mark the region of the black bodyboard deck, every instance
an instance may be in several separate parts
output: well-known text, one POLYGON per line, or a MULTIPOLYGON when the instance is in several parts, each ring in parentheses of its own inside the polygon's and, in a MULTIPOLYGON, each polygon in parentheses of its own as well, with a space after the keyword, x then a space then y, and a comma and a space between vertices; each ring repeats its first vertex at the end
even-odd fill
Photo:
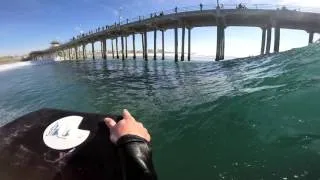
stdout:
POLYGON ((71 180, 104 179, 114 180, 121 179, 121 174, 119 160, 116 149, 109 139, 109 131, 102 120, 107 116, 118 120, 122 117, 117 116, 96 114, 88 113, 74 112, 52 109, 42 109, 23 116, 0 128, 0 179, 3 180, 57 180, 66 179, 71 180), (52 149, 46 146, 43 140, 43 133, 47 126, 58 119, 72 115, 76 115, 84 117, 78 129, 89 130, 90 134, 86 141, 72 150, 65 150, 61 151, 52 149))

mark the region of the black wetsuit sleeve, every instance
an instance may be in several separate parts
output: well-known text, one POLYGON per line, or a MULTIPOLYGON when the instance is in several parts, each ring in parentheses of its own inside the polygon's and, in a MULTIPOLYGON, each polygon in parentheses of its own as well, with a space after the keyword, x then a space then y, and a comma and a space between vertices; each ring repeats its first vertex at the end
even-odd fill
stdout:
POLYGON ((126 135, 117 140, 117 145, 120 157, 121 165, 122 170, 123 180, 156 180, 157 176, 153 165, 152 158, 152 153, 151 144, 144 139, 138 136, 132 135, 126 135))

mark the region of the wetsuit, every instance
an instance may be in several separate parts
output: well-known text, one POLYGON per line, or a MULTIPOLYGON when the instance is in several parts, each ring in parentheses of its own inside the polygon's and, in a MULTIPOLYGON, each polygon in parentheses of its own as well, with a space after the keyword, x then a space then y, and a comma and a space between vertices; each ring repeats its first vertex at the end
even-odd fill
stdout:
POLYGON ((144 139, 138 136, 132 135, 126 135, 122 137, 117 141, 117 146, 120 157, 121 166, 122 170, 123 180, 157 180, 157 176, 153 165, 152 158, 152 153, 151 144, 144 139))

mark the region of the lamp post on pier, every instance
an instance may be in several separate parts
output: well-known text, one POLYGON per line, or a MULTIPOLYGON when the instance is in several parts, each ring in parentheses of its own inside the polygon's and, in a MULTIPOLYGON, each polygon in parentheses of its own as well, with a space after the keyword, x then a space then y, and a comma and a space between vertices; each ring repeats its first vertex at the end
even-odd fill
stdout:
POLYGON ((121 19, 122 19, 121 15, 122 11, 122 7, 120 7, 118 11, 119 25, 121 25, 121 19))

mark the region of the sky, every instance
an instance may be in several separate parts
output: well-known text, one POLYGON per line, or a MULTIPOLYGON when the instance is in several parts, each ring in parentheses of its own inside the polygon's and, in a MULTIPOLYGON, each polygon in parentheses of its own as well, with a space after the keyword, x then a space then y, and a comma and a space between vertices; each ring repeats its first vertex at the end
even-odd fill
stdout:
MULTIPOLYGON (((120 15, 122 20, 135 18, 141 15, 147 15, 153 12, 157 12, 175 8, 197 6, 201 3, 211 5, 215 4, 215 0, 122 0, 45 0, 2 0, 0 8, 0 56, 9 55, 22 55, 27 54, 31 51, 44 49, 49 47, 50 41, 55 40, 63 42, 67 41, 74 36, 82 32, 86 32, 97 27, 111 24, 119 20, 120 15)), ((261 29, 248 27, 228 27, 226 30, 226 42, 225 55, 231 57, 243 57, 251 55, 257 55, 260 53, 261 39, 261 29)), ((204 55, 215 55, 216 47, 216 27, 192 28, 192 53, 204 55)), ((236 4, 240 3, 302 6, 307 10, 311 9, 320 12, 320 1, 313 0, 229 0, 219 0, 223 4, 236 4)), ((308 35, 306 31, 281 29, 281 37, 280 50, 283 51, 298 47, 306 46, 308 42, 308 35)), ((166 51, 173 51, 173 30, 167 30, 165 34, 166 38, 166 51)), ((148 47, 152 48, 153 35, 150 31, 148 34, 148 47)), ((137 37, 137 49, 141 48, 141 41, 137 37)), ((158 33, 158 47, 161 47, 160 32, 158 33)), ((130 36, 129 41, 128 49, 132 48, 130 36)), ((314 38, 316 39, 320 38, 318 34, 314 38)), ((97 43, 96 47, 101 47, 97 43)), ((179 33, 181 36, 181 29, 179 33)))

